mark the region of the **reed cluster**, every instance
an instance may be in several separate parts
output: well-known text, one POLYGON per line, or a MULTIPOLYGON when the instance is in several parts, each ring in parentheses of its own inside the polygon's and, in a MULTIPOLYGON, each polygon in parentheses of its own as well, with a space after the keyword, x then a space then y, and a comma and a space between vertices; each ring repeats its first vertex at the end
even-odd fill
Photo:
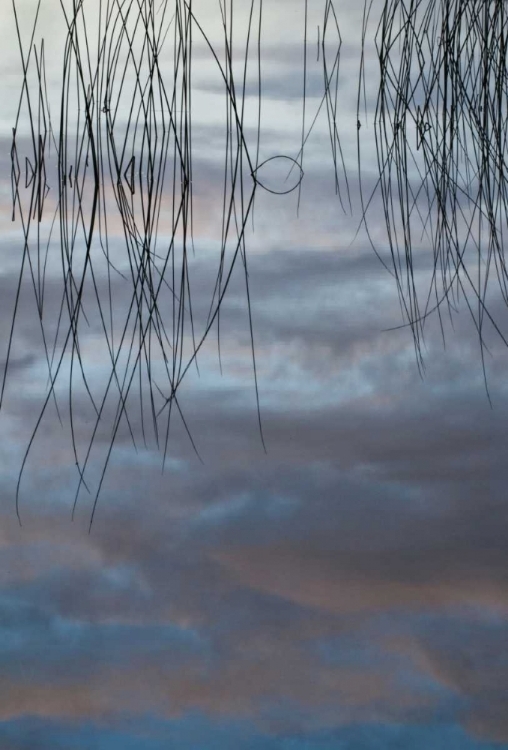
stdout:
MULTIPOLYGON (((336 192, 343 210, 352 210, 350 186, 339 134, 340 8, 325 0, 317 47, 323 73, 322 97, 311 115, 307 103, 307 67, 309 44, 308 0, 303 1, 301 86, 301 146, 297 155, 273 154, 260 162, 261 116, 263 97, 263 0, 249 0, 246 26, 239 38, 234 0, 217 0, 222 39, 211 38, 192 0, 104 0, 93 7, 85 0, 58 0, 65 32, 58 86, 59 102, 52 102, 47 80, 48 42, 38 34, 41 0, 37 3, 27 42, 26 22, 12 0, 23 78, 11 149, 12 217, 23 233, 23 250, 0 401, 4 399, 22 286, 28 280, 33 288, 48 371, 48 386, 19 477, 50 402, 61 417, 56 384, 66 377, 69 428, 78 478, 74 509, 81 490, 90 491, 85 477, 99 428, 112 412, 111 439, 96 488, 91 523, 120 424, 125 422, 135 446, 138 438, 131 414, 135 400, 143 441, 149 423, 165 461, 171 416, 176 410, 186 426, 177 391, 214 325, 220 350, 220 312, 235 266, 243 266, 257 395, 256 362, 249 290, 247 232, 259 188, 281 193, 297 190, 300 204, 305 146, 321 111, 327 115, 336 192), (197 42, 219 76, 225 96, 221 236, 217 246, 217 271, 204 325, 195 321, 189 259, 194 253, 195 194, 196 188, 193 106, 196 93, 193 76, 197 42), (93 308, 105 346, 110 369, 102 394, 95 394, 81 344, 93 308), (84 452, 75 437, 75 389, 87 394, 96 421, 84 452), (45 301, 48 268, 58 265, 61 283, 58 320, 48 325, 45 301), (284 160, 292 180, 275 188, 266 185, 262 171, 275 159, 284 160), (257 131, 245 127, 247 87, 254 80, 257 131), (113 251, 111 235, 123 233, 122 265, 113 251), (117 307, 113 287, 120 280, 129 303, 117 307), (171 228, 161 233, 161 220, 171 228), (29 138, 19 136, 28 125, 29 138)), ((482 362, 485 349, 483 332, 486 321, 506 340, 488 305, 488 292, 495 278, 503 300, 508 303, 504 247, 507 207, 505 156, 507 135, 507 15, 504 0, 379 0, 366 0, 359 46, 357 140, 361 219, 375 252, 368 221, 380 196, 392 269, 406 323, 412 329, 419 365, 425 323, 431 313, 452 315, 462 297, 469 310, 480 337, 482 362), (361 103, 366 106, 365 53, 377 14, 377 27, 373 35, 379 63, 379 82, 374 121, 378 181, 372 195, 364 195, 362 148, 361 103), (423 247, 432 257, 430 283, 422 298, 415 276, 415 259, 423 247)))

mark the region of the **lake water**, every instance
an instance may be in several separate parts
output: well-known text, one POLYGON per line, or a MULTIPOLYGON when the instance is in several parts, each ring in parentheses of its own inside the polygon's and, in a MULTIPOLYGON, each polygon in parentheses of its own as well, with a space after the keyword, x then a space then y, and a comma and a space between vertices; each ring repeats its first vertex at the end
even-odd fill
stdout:
MULTIPOLYGON (((282 750, 405 748, 508 748, 506 707, 508 611, 506 537, 506 311, 503 275, 505 106, 503 5, 470 4, 454 40, 462 66, 432 85, 432 55, 439 62, 452 28, 441 5, 418 5, 418 20, 431 19, 419 50, 393 30, 387 78, 381 78, 374 36, 383 6, 373 2, 362 55, 363 5, 281 0, 210 2, 17 0, 0 6, 0 330, 0 361, 6 373, 0 416, 0 747, 282 750), (386 130, 379 109, 380 80, 385 80, 386 130), (402 97, 397 81, 414 82, 402 97)), ((448 18, 457 18, 457 5, 448 4, 448 18)))

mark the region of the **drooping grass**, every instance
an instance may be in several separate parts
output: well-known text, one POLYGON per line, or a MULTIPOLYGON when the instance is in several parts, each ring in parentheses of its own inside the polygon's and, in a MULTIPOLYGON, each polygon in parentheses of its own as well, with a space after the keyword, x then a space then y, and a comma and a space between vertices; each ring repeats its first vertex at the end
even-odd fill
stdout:
MULTIPOLYGON (((41 1, 36 5, 29 36, 13 0, 23 78, 11 149, 13 217, 23 232, 23 252, 0 401, 4 399, 23 283, 28 279, 33 288, 49 375, 48 387, 21 468, 20 478, 49 403, 64 423, 59 386, 66 377, 68 426, 78 475, 74 509, 82 490, 89 491, 91 452, 107 419, 111 437, 94 492, 91 522, 120 425, 126 426, 134 446, 151 432, 165 462, 172 416, 177 412, 193 442, 178 396, 178 389, 213 329, 216 333, 219 357, 222 326, 221 310, 235 267, 243 267, 260 431, 262 436, 248 272, 247 228, 253 220, 257 189, 283 193, 298 189, 297 207, 301 199, 305 147, 321 112, 327 115, 335 188, 342 210, 352 211, 349 181, 339 134, 340 10, 329 0, 323 0, 317 52, 323 71, 322 95, 314 112, 309 112, 307 84, 310 41, 308 0, 302 0, 301 143, 297 154, 262 154, 262 140, 264 0, 247 0, 247 22, 239 31, 235 0, 216 0, 222 39, 211 37, 192 0, 105 0, 94 18, 83 0, 59 1, 66 32, 59 85, 61 96, 57 107, 51 100, 47 82, 48 41, 37 37, 41 1), (195 169, 194 64, 197 40, 220 79, 225 97, 221 225, 215 281, 202 326, 194 314, 190 260, 194 253, 195 193, 198 176, 195 169), (97 394, 81 344, 91 319, 98 319, 110 369, 103 390, 97 394), (48 325, 45 300, 48 268, 60 263, 61 297, 56 325, 48 325), (76 433, 76 399, 86 394, 95 419, 90 438, 84 448, 76 433), (293 181, 271 189, 262 171, 275 158, 286 162, 293 181), (247 88, 255 76, 257 129, 246 128, 247 88), (20 151, 20 126, 30 124, 29 152, 20 151), (121 264, 113 237, 119 222, 124 237, 121 264), (114 289, 119 282, 129 304, 117 305, 114 289), (169 223, 170 231, 161 232, 161 222, 169 223)), ((422 338, 429 315, 438 315, 444 337, 444 311, 453 319, 454 309, 465 303, 478 331, 482 363, 486 349, 484 334, 486 322, 508 343, 488 304, 492 281, 508 304, 508 290, 504 251, 507 211, 505 152, 507 137, 507 13, 503 0, 382 0, 366 0, 361 29, 356 131, 361 219, 375 252, 379 250, 371 236, 369 220, 379 194, 394 277, 406 322, 413 334, 418 363, 422 366, 422 338), (363 189, 363 141, 367 126, 366 47, 375 41, 380 69, 374 123, 377 157, 377 185, 370 196, 363 189), (422 296, 417 277, 418 259, 430 247, 430 281, 422 296), (378 15, 375 38, 368 36, 378 15)))
MULTIPOLYGON (((127 424, 134 447, 141 436, 146 445, 148 425, 166 461, 171 415, 177 410, 193 444, 179 401, 178 388, 214 325, 217 329, 220 356, 220 312, 235 266, 241 261, 244 271, 259 422, 261 428, 249 289, 246 230, 258 187, 264 187, 260 159, 262 68, 263 0, 251 0, 246 35, 240 57, 235 31, 234 0, 218 1, 223 36, 220 50, 194 12, 192 0, 105 0, 95 18, 83 0, 59 1, 66 32, 62 63, 58 112, 50 100, 46 79, 46 43, 37 37, 41 0, 36 7, 29 42, 23 45, 26 31, 12 0, 24 80, 12 142, 13 219, 22 226, 24 246, 0 402, 4 397, 22 286, 27 276, 32 282, 49 373, 48 388, 21 466, 16 499, 18 518, 20 482, 28 456, 50 402, 54 403, 61 419, 56 386, 67 376, 67 414, 78 479, 74 510, 81 490, 90 491, 86 479, 92 449, 105 419, 111 419, 111 402, 116 403, 110 427, 111 438, 94 495, 91 523, 120 424, 127 424), (224 85, 226 118, 221 239, 218 248, 217 275, 205 325, 198 331, 193 312, 189 258, 194 251, 193 89, 193 55, 196 36, 204 46, 224 85), (92 317, 98 318, 110 365, 105 387, 98 396, 90 382, 90 371, 82 352, 83 333, 92 317), (45 313, 45 291, 48 266, 59 257, 62 294, 52 342, 48 338, 50 326, 45 313), (75 396, 85 391, 96 420, 84 451, 76 435, 75 396), (244 125, 247 78, 257 74, 258 101, 257 132, 248 142, 244 125), (112 247, 112 226, 121 220, 128 271, 120 268, 112 247), (30 125, 32 148, 30 156, 19 154, 17 135, 21 121, 30 125), (113 288, 120 278, 131 299, 119 319, 113 288), (132 409, 136 398, 141 435, 136 434, 132 409), (159 232, 161 220, 170 218, 170 237, 159 232), (54 196, 54 215, 47 216, 48 195, 54 196), (27 179, 22 185, 23 156, 26 161, 27 179), (238 78, 238 58, 243 72, 238 78)), ((303 114, 301 154, 291 162, 300 170, 293 190, 301 184, 305 126, 303 114)))
MULTIPOLYGON (((489 323, 506 345, 506 338, 488 306, 488 295, 493 284, 498 287, 504 302, 508 302, 504 242, 507 220, 506 147, 508 133, 507 104, 508 79, 507 60, 508 16, 504 0, 410 0, 387 0, 382 7, 375 38, 379 61, 380 79, 375 118, 375 131, 378 159, 379 189, 395 277, 404 314, 413 334, 418 357, 421 364, 421 343, 426 321, 433 312, 439 317, 444 337, 443 310, 452 318, 459 304, 466 304, 477 330, 485 376, 485 323, 489 323), (431 247, 433 268, 427 292, 418 293, 415 278, 415 257, 422 242, 431 247)), ((364 205, 371 205, 372 195, 364 205)))

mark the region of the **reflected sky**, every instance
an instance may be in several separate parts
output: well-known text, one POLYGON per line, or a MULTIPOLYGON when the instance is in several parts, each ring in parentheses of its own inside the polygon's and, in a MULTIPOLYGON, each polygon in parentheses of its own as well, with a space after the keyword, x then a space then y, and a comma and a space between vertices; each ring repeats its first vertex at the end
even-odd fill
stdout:
MULTIPOLYGON (((447 326, 445 348, 438 319, 430 318, 425 329, 425 376, 418 371, 412 334, 403 324, 396 285, 373 252, 360 221, 356 111, 362 4, 336 6, 342 37, 339 126, 354 212, 344 212, 336 193, 326 112, 319 116, 306 145, 299 215, 297 190, 283 197, 259 189, 245 239, 264 450, 259 430, 244 266, 237 262, 221 309, 219 350, 215 324, 178 390, 181 415, 172 416, 165 462, 136 391, 126 419, 120 423, 89 535, 90 516, 110 440, 117 402, 108 403, 96 433, 87 472, 90 495, 82 487, 73 522, 71 516, 78 479, 69 424, 69 358, 64 356, 56 393, 63 424, 51 403, 40 426, 20 483, 21 528, 14 507, 20 466, 47 391, 47 366, 33 287, 22 284, 0 430, 0 750, 61 748, 223 750, 380 750, 391 748, 485 750, 508 748, 508 581, 505 447, 508 443, 507 354, 500 338, 487 333, 486 371, 493 409, 487 397, 477 334, 465 305, 447 326)), ((194 253, 189 259, 195 325, 205 326, 220 258, 226 108, 221 80, 205 43, 196 33, 193 75, 194 253)), ((263 103, 259 162, 281 154, 297 159, 301 143, 304 3, 276 0, 263 4, 263 103)), ((0 361, 4 367, 23 247, 20 223, 12 220, 10 148, 22 80, 12 6, 0 5, 0 140, 0 361)), ((88 320, 81 326, 80 345, 91 392, 100 396, 112 371, 92 286, 82 296, 88 320)), ((57 1, 42 4, 39 32, 45 39, 49 98, 57 112, 65 31, 57 1)), ((374 45, 366 48, 368 118, 362 123, 363 185, 367 195, 376 183, 375 141, 371 118, 377 84, 374 45)), ((311 125, 322 98, 322 59, 317 59, 318 25, 322 24, 324 2, 309 6, 307 125, 311 125)), ((63 289, 57 242, 46 266, 44 316, 50 341, 55 337, 63 289)), ((73 393, 73 428, 80 457, 86 452, 96 421, 88 393, 76 378, 73 393)), ((133 286, 98 262, 96 283, 100 295, 111 295, 119 319, 130 303, 133 286)), ((129 270, 122 222, 112 209, 109 230, 111 259, 123 274, 129 270)), ((220 39, 220 4, 202 1, 193 7, 211 40, 220 39)), ((390 261, 380 202, 373 204, 369 231, 383 260, 390 261)), ((257 107, 255 74, 247 85, 246 133, 255 153, 257 107)), ((425 289, 432 271, 431 249, 422 238, 416 256, 416 284, 425 289)), ((250 3, 234 3, 240 50, 244 42, 250 3)), ((18 18, 27 35, 34 11, 33 0, 18 0, 18 18)), ((53 187, 40 231, 47 234, 57 203, 53 187)), ((491 307, 498 321, 507 322, 502 295, 493 293, 491 307)), ((161 211, 159 248, 171 237, 171 220, 161 211)), ((21 156, 31 147, 21 118, 18 147, 21 156)), ((161 297, 161 314, 171 320, 173 297, 161 297)), ((99 0, 84 0, 91 19, 98 15, 99 0)), ((154 377, 164 371, 163 362, 154 356, 154 377)), ((113 187, 105 197, 114 210, 113 187)), ((266 180, 281 181, 276 169, 266 180)))

